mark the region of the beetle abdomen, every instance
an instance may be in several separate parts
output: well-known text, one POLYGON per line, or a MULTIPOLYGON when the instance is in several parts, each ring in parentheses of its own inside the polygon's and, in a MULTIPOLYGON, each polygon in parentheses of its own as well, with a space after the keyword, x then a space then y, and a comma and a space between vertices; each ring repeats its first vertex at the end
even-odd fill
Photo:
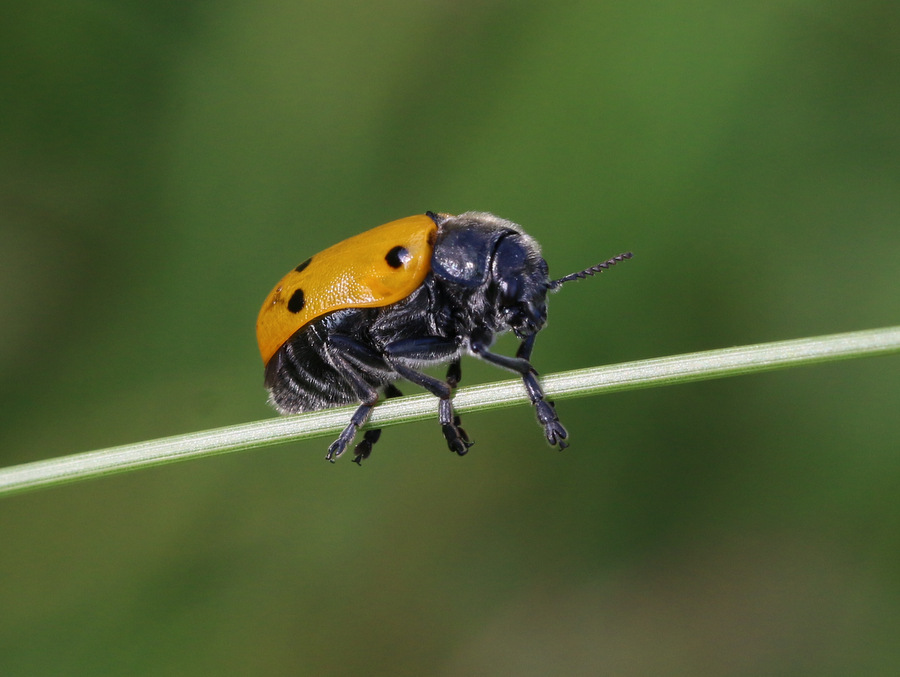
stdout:
POLYGON ((348 382, 326 359, 323 345, 307 327, 281 346, 266 366, 265 373, 265 385, 270 391, 269 402, 282 414, 312 411, 357 402, 358 397, 348 382))

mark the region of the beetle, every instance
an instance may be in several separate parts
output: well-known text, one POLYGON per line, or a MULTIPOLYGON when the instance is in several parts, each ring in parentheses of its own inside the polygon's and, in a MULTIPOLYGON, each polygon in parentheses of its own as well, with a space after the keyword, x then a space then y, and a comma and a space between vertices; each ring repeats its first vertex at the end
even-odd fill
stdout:
MULTIPOLYGON (((257 320, 257 335, 271 405, 283 415, 359 403, 348 424, 328 449, 326 459, 333 462, 351 443, 383 393, 387 398, 401 395, 394 382, 404 378, 439 397, 439 422, 449 450, 464 456, 472 444, 451 404, 452 392, 461 379, 460 357, 467 353, 520 375, 548 443, 561 450, 568 446, 568 433, 559 420, 552 402, 547 401, 530 360, 536 337, 547 321, 546 295, 565 283, 597 273, 633 256, 628 252, 559 279, 551 279, 538 243, 517 224, 489 213, 472 211, 456 215, 430 212, 393 221, 340 242, 301 263, 278 283, 264 301, 257 320), (511 330, 521 342, 513 358, 489 350, 496 335, 511 330), (445 380, 421 372, 420 367, 449 362, 445 380)), ((370 428, 353 450, 357 464, 369 456, 382 431, 370 428)))

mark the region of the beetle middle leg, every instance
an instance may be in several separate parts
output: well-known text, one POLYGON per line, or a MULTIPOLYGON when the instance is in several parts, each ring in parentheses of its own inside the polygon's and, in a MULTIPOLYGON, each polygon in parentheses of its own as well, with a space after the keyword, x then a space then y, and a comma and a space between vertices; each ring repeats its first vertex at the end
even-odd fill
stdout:
POLYGON ((453 360, 448 367, 446 379, 447 384, 452 388, 456 388, 462 377, 460 360, 458 359, 453 360))
POLYGON ((399 362, 395 362, 391 365, 404 379, 421 386, 439 398, 439 423, 450 450, 461 456, 466 454, 472 443, 464 429, 460 427, 460 417, 454 414, 451 401, 452 390, 449 385, 445 382, 417 371, 399 362))
POLYGON ((536 334, 532 334, 524 339, 517 352, 516 357, 510 357, 494 353, 489 350, 487 341, 473 340, 470 345, 473 352, 478 356, 488 362, 498 366, 520 374, 539 422, 544 429, 546 439, 550 445, 562 450, 568 447, 567 437, 568 433, 559 420, 552 402, 546 400, 541 386, 537 378, 537 373, 529 360, 533 347, 536 334))
POLYGON ((392 369, 405 379, 424 388, 439 398, 439 421, 444 436, 450 450, 460 455, 465 455, 472 444, 466 432, 461 426, 459 417, 454 414, 451 401, 452 390, 461 378, 461 370, 458 357, 459 346, 453 341, 439 337, 421 337, 393 342, 384 347, 385 358, 392 369), (439 361, 450 358, 451 362, 447 375, 447 381, 443 381, 418 371, 408 365, 407 361, 427 360, 432 361, 439 361))

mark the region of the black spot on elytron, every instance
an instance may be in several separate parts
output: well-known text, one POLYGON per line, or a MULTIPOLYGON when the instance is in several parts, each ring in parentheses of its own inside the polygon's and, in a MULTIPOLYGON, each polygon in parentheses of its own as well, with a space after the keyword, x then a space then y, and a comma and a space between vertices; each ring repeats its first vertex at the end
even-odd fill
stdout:
POLYGON ((301 263, 295 268, 295 272, 299 273, 303 271, 310 264, 312 259, 308 257, 308 259, 301 263))
POLYGON ((400 268, 402 265, 410 260, 411 256, 408 250, 404 247, 398 245, 394 247, 386 254, 385 259, 389 266, 396 269, 400 268))
POLYGON ((290 312, 295 314, 301 311, 305 304, 305 299, 303 290, 298 288, 293 293, 287 304, 287 307, 290 312))

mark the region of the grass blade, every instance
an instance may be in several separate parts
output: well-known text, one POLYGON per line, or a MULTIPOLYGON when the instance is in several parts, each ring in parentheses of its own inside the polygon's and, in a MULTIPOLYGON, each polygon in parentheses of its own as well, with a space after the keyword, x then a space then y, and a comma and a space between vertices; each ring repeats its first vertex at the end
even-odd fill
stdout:
MULTIPOLYGON (((541 379, 548 397, 557 399, 746 374, 782 368, 850 358, 900 352, 900 327, 886 328, 721 349, 577 370, 549 375, 541 379)), ((354 406, 271 419, 28 463, 0 470, 0 496, 179 461, 333 434, 345 427, 354 406)), ((521 381, 517 379, 459 389, 454 398, 454 406, 458 412, 485 410, 527 403, 528 399, 521 381)), ((437 416, 437 399, 430 395, 417 395, 384 401, 373 412, 370 425, 383 427, 437 416)))

